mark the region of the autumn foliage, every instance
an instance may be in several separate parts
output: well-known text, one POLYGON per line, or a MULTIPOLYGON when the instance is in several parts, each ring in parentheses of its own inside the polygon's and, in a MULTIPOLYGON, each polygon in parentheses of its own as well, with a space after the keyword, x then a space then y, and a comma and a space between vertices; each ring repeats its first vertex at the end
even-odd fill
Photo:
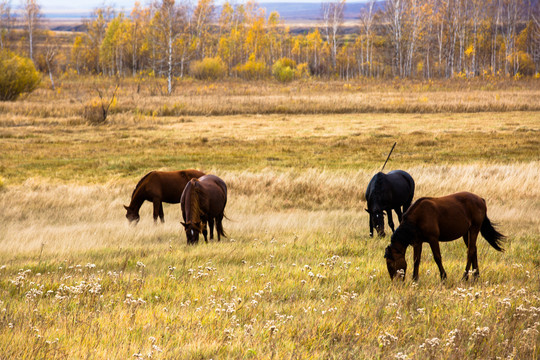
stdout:
POLYGON ((23 93, 27 93, 32 91, 39 85, 41 78, 40 74, 35 68, 31 60, 27 58, 18 56, 9 51, 0 51, 0 100, 7 101, 15 100, 23 93))

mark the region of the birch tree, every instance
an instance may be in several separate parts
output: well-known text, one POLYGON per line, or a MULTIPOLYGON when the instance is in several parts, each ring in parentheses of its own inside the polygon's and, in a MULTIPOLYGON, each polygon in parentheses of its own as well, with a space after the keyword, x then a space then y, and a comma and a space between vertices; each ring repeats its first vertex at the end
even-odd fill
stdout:
MULTIPOLYGON (((174 0, 164 0, 160 3, 151 25, 155 28, 159 45, 158 49, 162 63, 166 63, 167 92, 170 96, 172 92, 172 83, 174 72, 174 68, 177 63, 178 52, 176 43, 180 38, 182 32, 186 30, 187 17, 185 5, 176 5, 174 0)), ((182 63, 183 66, 183 58, 182 63)))
POLYGON ((336 68, 336 62, 339 42, 338 35, 342 26, 344 18, 344 11, 346 0, 338 0, 333 2, 326 2, 321 4, 321 8, 323 23, 323 28, 325 32, 326 40, 331 49, 332 65, 335 70, 336 68))
POLYGON ((52 90, 56 90, 53 75, 55 64, 55 60, 58 54, 59 45, 54 32, 50 31, 47 34, 45 45, 45 56, 44 56, 51 85, 52 90))
POLYGON ((85 39, 86 50, 90 64, 90 69, 98 73, 102 72, 105 66, 103 65, 99 55, 101 46, 106 33, 109 22, 115 17, 114 10, 110 7, 96 8, 92 13, 90 18, 82 23, 86 26, 87 36, 85 39))
POLYGON ((406 8, 405 0, 387 0, 386 3, 384 13, 387 32, 388 35, 393 48, 393 66, 392 66, 394 74, 400 77, 404 77, 403 56, 403 34, 404 20, 406 8))
POLYGON ((34 40, 36 31, 39 25, 42 14, 40 5, 38 4, 36 0, 22 0, 22 5, 23 17, 24 25, 28 34, 29 48, 29 56, 32 61, 34 61, 34 40))
POLYGON ((532 25, 531 48, 531 55, 532 59, 535 64, 535 70, 536 74, 540 74, 540 5, 538 2, 536 8, 531 14, 532 25))
POLYGON ((215 9, 214 0, 199 0, 193 14, 193 21, 194 33, 196 44, 196 56, 199 60, 206 56, 205 51, 207 51, 211 42, 210 39, 212 35, 210 29, 210 27, 213 21, 215 9))
POLYGON ((372 36, 374 17, 375 14, 374 9, 375 0, 371 0, 367 3, 366 7, 361 10, 360 17, 360 23, 363 34, 363 40, 361 37, 360 46, 361 54, 360 58, 361 66, 358 70, 364 75, 372 76, 372 64, 373 60, 372 51, 372 36), (364 46, 363 44, 365 40, 365 57, 364 54, 364 46), (367 72, 365 68, 365 64, 369 65, 368 66, 367 72))

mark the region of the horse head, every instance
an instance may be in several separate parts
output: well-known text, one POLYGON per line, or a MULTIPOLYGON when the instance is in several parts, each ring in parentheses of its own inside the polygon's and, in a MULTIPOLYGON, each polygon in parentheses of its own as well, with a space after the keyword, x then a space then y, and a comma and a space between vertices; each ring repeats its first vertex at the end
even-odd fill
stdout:
POLYGON ((389 273, 392 280, 396 276, 400 276, 404 279, 407 267, 405 256, 407 247, 415 241, 417 235, 415 227, 411 224, 405 221, 404 220, 392 235, 390 245, 385 250, 384 256, 386 260, 389 273))
POLYGON ((384 256, 386 260, 387 266, 388 271, 391 279, 393 280, 395 276, 399 276, 404 280, 406 271, 407 265, 405 258, 405 252, 402 253, 395 248, 390 245, 386 247, 384 256))
POLYGON ((139 222, 140 218, 138 211, 135 210, 129 207, 124 205, 124 209, 125 208, 127 212, 126 215, 127 220, 128 218, 129 223, 135 225, 139 222))
POLYGON ((384 224, 384 214, 382 210, 378 209, 370 210, 366 209, 366 210, 370 215, 370 221, 372 225, 375 229, 376 230, 379 237, 385 237, 384 224))
POLYGON ((184 227, 188 244, 193 244, 197 243, 199 239, 199 235, 202 231, 202 224, 203 223, 199 222, 194 223, 190 221, 186 222, 188 223, 181 222, 181 223, 184 227))

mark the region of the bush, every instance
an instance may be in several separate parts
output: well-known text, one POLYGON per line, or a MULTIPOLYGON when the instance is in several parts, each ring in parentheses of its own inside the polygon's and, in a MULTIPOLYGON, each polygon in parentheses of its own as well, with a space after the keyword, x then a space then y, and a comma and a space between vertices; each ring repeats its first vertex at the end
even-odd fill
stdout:
POLYGON ((295 77, 295 71, 296 63, 292 60, 288 58, 283 58, 278 60, 273 64, 272 69, 272 74, 278 81, 283 82, 288 82, 292 81, 295 77))
POLYGON ((267 68, 264 62, 257 62, 252 54, 249 59, 245 64, 238 65, 233 69, 237 74, 241 78, 249 80, 254 80, 261 79, 267 76, 268 72, 267 68))
POLYGON ((272 67, 272 74, 278 81, 283 82, 289 82, 295 79, 304 78, 309 78, 309 67, 307 63, 302 63, 297 66, 294 60, 287 58, 283 58, 276 61, 272 67))
POLYGON ((0 52, 0 100, 6 101, 12 101, 17 99, 20 94, 32 92, 39 84, 41 80, 41 76, 30 59, 28 58, 18 56, 9 51, 4 50, 0 52))
POLYGON ((117 85, 109 100, 105 97, 102 91, 96 88, 99 98, 94 98, 86 103, 83 108, 82 116, 89 124, 94 125, 99 125, 104 124, 107 120, 108 115, 110 110, 115 109, 117 102, 116 94, 120 85, 117 85))
POLYGON ((190 67, 190 74, 195 78, 202 80, 216 80, 224 77, 226 70, 225 66, 222 61, 218 56, 214 58, 205 58, 202 60, 193 62, 190 67))

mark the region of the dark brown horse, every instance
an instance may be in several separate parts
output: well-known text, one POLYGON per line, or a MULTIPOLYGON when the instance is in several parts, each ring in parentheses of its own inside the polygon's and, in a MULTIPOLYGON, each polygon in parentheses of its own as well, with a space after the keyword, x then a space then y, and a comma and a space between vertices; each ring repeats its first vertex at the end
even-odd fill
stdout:
POLYGON ((467 280, 471 264, 475 278, 479 276, 476 241, 479 231, 493 248, 499 251, 505 251, 501 247, 504 236, 495 229, 488 218, 485 200, 474 194, 467 192, 462 192, 438 198, 423 197, 417 200, 403 216, 403 220, 391 238, 391 244, 385 249, 385 256, 389 273, 392 279, 399 273, 404 278, 407 265, 405 259, 406 248, 411 244, 414 248, 414 263, 413 280, 417 280, 423 242, 428 242, 432 250, 434 259, 439 269, 441 278, 446 279, 446 273, 442 264, 439 242, 451 241, 462 237, 468 249, 467 258, 467 263, 463 279, 467 280))
POLYGON ((201 231, 206 242, 208 241, 207 236, 206 223, 210 229, 210 239, 213 239, 213 234, 214 220, 216 225, 216 230, 219 242, 222 236, 226 236, 223 229, 222 222, 227 199, 227 187, 224 181, 215 175, 205 175, 198 179, 191 179, 187 184, 181 196, 181 205, 183 220, 182 224, 185 229, 188 244, 193 244, 198 242, 201 231))
POLYGON ((130 205, 123 207, 127 210, 126 217, 129 221, 137 223, 140 219, 139 210, 145 200, 153 203, 153 216, 155 223, 159 215, 161 222, 164 222, 164 216, 162 202, 175 204, 180 202, 181 196, 184 189, 189 180, 193 178, 199 178, 205 174, 201 171, 190 169, 189 170, 173 171, 152 171, 145 175, 137 184, 132 194, 130 205))

